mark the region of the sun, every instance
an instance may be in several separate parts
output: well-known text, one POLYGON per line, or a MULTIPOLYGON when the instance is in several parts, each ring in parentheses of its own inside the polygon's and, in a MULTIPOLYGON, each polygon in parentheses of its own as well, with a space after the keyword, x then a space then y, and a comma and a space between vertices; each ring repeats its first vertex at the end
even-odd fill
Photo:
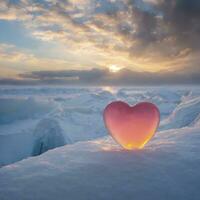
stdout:
POLYGON ((116 65, 111 65, 108 67, 110 72, 115 73, 121 70, 123 68, 116 65))

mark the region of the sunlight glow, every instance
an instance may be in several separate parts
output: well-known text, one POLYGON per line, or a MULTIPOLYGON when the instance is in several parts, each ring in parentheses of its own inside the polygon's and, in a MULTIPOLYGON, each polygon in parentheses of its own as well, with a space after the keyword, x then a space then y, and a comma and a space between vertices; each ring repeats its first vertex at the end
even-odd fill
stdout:
POLYGON ((113 73, 115 73, 121 70, 123 68, 116 65, 110 65, 109 67, 109 71, 113 73))

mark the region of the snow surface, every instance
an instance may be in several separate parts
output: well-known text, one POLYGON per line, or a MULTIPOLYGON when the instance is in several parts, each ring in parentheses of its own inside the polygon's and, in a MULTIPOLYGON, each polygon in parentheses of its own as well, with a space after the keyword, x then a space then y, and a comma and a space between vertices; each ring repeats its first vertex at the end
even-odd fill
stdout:
POLYGON ((53 87, 0 87, 0 162, 0 200, 15 199, 55 199, 84 200, 131 199, 172 199, 199 200, 200 192, 200 174, 199 170, 200 162, 200 91, 199 87, 179 88, 112 88, 108 87, 98 88, 75 88, 53 87), (161 121, 159 130, 153 139, 147 144, 143 150, 133 151, 125 151, 108 136, 102 120, 102 112, 105 106, 113 100, 123 100, 133 105, 141 101, 150 101, 157 104, 161 113, 161 121))

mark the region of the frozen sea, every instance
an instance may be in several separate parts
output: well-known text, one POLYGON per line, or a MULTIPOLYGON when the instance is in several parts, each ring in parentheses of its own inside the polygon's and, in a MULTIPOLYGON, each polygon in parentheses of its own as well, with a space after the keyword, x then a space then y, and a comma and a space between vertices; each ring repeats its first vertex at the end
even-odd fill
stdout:
POLYGON ((123 87, 96 87, 85 88, 57 86, 29 86, 25 87, 1 86, 0 91, 0 200, 43 200, 47 199, 90 200, 123 200, 127 199, 142 200, 169 199, 200 200, 200 87, 123 87), (103 122, 102 113, 107 104, 116 100, 123 100, 132 105, 142 101, 147 101, 155 103, 160 108, 161 120, 159 128, 155 136, 142 150, 132 151, 123 150, 108 134, 103 122))

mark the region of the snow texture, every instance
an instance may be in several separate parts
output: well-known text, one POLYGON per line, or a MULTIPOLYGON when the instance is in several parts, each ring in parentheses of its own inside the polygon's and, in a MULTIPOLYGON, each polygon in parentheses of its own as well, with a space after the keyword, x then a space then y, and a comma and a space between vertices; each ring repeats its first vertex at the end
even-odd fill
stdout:
POLYGON ((200 175, 199 171, 200 161, 200 89, 196 87, 184 88, 112 88, 108 87, 100 88, 31 87, 30 87, 1 87, 0 92, 0 136, 0 189, 0 200, 42 199, 99 200, 116 199, 114 200, 135 199, 149 200, 154 199, 171 200, 175 199, 192 200, 199 200, 200 175), (161 123, 158 131, 153 139, 142 150, 134 151, 125 151, 108 136, 102 120, 102 112, 105 106, 113 100, 123 100, 133 105, 141 101, 149 101, 157 104, 161 113, 161 123))

